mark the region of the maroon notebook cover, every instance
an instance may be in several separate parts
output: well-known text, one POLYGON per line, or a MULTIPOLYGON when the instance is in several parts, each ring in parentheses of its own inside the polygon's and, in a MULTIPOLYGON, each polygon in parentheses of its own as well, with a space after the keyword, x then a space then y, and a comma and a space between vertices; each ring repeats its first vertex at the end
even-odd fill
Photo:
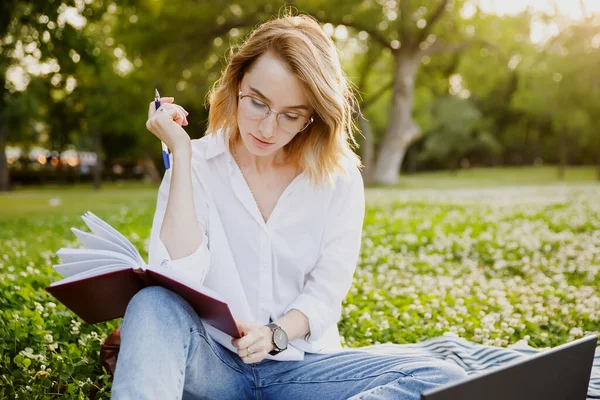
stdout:
POLYGON ((131 298, 140 290, 147 286, 155 285, 162 286, 178 294, 186 300, 204 321, 233 337, 241 337, 230 310, 227 304, 207 295, 200 293, 187 285, 176 281, 154 271, 137 272, 132 269, 127 269, 103 274, 72 282, 45 287, 47 291, 86 322, 92 324, 106 321, 122 317, 131 298))

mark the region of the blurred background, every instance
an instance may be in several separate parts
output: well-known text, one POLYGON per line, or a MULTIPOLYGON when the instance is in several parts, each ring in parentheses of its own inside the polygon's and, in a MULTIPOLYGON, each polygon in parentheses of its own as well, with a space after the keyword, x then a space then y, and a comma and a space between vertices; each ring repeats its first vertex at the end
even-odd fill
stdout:
POLYGON ((439 172, 451 177, 469 171, 511 171, 502 175, 483 175, 511 180, 528 173, 534 183, 542 175, 561 181, 569 174, 583 180, 600 180, 600 0, 308 0, 304 1, 142 0, 1 0, 0 5, 0 190, 5 191, 23 186, 85 183, 99 189, 106 181, 141 181, 157 183, 163 173, 160 143, 145 127, 148 105, 157 86, 162 96, 172 96, 191 113, 186 130, 193 139, 204 136, 207 116, 206 93, 220 75, 230 47, 240 43, 254 26, 282 12, 287 7, 316 16, 338 47, 343 66, 360 99, 361 116, 357 113, 355 134, 365 166, 364 177, 370 184, 399 186, 404 180, 439 172))

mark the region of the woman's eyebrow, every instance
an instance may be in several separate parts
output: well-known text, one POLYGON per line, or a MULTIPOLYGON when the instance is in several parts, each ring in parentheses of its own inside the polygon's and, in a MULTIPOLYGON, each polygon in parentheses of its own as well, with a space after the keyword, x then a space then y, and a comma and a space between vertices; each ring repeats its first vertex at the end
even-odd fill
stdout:
MULTIPOLYGON (((257 89, 251 86, 249 86, 249 89, 257 94, 268 102, 271 103, 271 101, 257 89)), ((302 109, 308 111, 309 111, 309 108, 307 106, 303 105, 295 105, 297 106, 292 106, 284 107, 284 109, 302 109)))

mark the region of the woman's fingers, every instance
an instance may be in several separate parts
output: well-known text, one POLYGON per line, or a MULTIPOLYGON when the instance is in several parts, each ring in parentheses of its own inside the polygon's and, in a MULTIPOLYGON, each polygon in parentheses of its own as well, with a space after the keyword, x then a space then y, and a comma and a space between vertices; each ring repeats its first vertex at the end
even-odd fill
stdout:
MULTIPOLYGON (((264 335, 261 330, 257 328, 255 324, 252 323, 248 324, 238 324, 238 328, 243 336, 237 339, 233 339, 232 342, 233 346, 237 348, 241 351, 248 348, 252 346, 257 347, 263 347, 264 335)), ((244 356, 243 351, 239 356, 244 356)))
MULTIPOLYGON (((149 107, 148 118, 149 118, 157 111, 155 105, 155 101, 151 101, 149 105, 149 107)), ((158 100, 160 101, 161 105, 166 104, 172 104, 174 100, 174 97, 163 97, 158 100)))
POLYGON ((181 114, 182 118, 182 122, 181 124, 182 126, 186 126, 188 125, 187 116, 189 113, 182 107, 178 105, 172 105, 177 108, 181 114))
MULTIPOLYGON (((159 99, 161 105, 165 103, 173 103, 174 99, 173 97, 163 97, 159 99)), ((153 101, 149 103, 151 104, 149 105, 154 106, 155 102, 156 101, 153 101)), ((156 108, 152 107, 153 110, 156 110, 154 109, 156 108)))
POLYGON ((262 361, 266 356, 266 352, 265 354, 263 350, 259 351, 251 350, 252 351, 248 354, 244 356, 240 356, 243 361, 247 364, 256 363, 262 361))
POLYGON ((186 116, 190 114, 182 107, 183 106, 178 105, 173 105, 176 107, 186 116))
POLYGON ((236 321, 238 325, 238 329, 245 335, 251 332, 257 328, 256 324, 252 322, 243 321, 237 320, 239 321, 236 321))
POLYGON ((174 117, 174 121, 181 126, 185 124, 187 122, 183 113, 181 110, 175 109, 175 113, 176 113, 174 117))
MULTIPOLYGON (((188 125, 188 122, 186 116, 190 114, 182 107, 178 105, 169 103, 171 102, 167 102, 162 103, 159 109, 163 109, 171 115, 174 121, 180 121, 182 125, 188 125)), ((155 115, 153 114, 156 112, 154 102, 150 102, 149 108, 148 119, 155 115)))
POLYGON ((182 125, 186 125, 188 124, 186 116, 190 114, 186 112, 184 108, 178 105, 171 105, 174 107, 178 110, 178 112, 181 117, 182 125))
POLYGON ((267 339, 263 330, 254 323, 239 320, 235 320, 238 329, 242 335, 242 338, 232 339, 232 345, 238 349, 237 352, 242 361, 247 364, 261 362, 267 355, 268 347, 266 343, 267 339))
MULTIPOLYGON (((176 106, 171 104, 162 104, 157 111, 169 115, 171 119, 180 125, 187 125, 187 119, 182 108, 176 106)), ((152 110, 152 114, 149 119, 153 117, 158 118, 162 118, 162 116, 156 114, 152 110)))

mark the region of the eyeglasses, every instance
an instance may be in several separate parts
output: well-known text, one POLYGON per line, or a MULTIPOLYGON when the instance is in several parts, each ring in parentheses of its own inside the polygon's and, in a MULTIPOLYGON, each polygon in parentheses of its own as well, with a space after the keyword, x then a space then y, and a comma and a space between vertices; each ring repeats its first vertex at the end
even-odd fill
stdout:
POLYGON ((314 120, 313 116, 307 117, 300 114, 289 112, 283 113, 269 108, 264 102, 253 96, 249 95, 243 95, 241 89, 238 93, 239 99, 239 105, 241 113, 247 118, 251 120, 261 120, 269 116, 271 112, 276 113, 276 117, 278 128, 287 133, 292 134, 298 133, 306 129, 314 120))

